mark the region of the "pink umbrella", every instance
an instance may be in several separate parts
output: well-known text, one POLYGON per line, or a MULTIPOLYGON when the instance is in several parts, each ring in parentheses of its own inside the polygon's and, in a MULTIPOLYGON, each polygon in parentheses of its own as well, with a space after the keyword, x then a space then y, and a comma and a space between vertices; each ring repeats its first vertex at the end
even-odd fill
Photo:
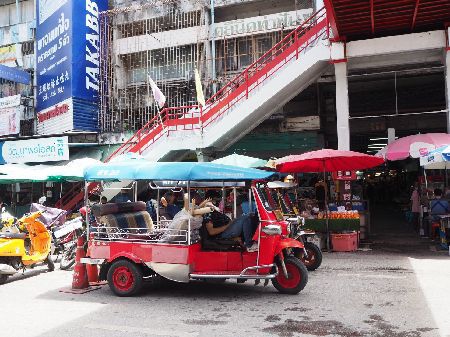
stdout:
POLYGON ((404 137, 396 140, 385 147, 375 155, 392 161, 405 159, 409 157, 418 158, 439 147, 450 144, 450 134, 442 133, 430 133, 426 134, 420 134, 404 137))
POLYGON ((329 149, 324 149, 297 155, 293 155, 281 158, 276 161, 277 171, 294 173, 299 172, 331 172, 347 170, 360 170, 374 167, 385 163, 383 158, 351 151, 345 151, 329 149))

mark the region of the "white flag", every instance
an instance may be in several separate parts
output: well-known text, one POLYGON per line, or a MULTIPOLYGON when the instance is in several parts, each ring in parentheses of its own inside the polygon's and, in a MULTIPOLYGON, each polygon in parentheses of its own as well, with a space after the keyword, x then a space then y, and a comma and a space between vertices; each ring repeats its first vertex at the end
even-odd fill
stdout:
POLYGON ((195 68, 195 84, 196 88, 197 98, 198 103, 202 105, 204 108, 205 104, 205 100, 202 88, 201 80, 200 79, 200 75, 198 71, 199 70, 195 68))
POLYGON ((150 76, 148 74, 148 80, 150 84, 152 90, 153 96, 155 100, 158 104, 160 108, 164 107, 164 106, 166 102, 166 98, 159 88, 157 87, 156 83, 152 80, 150 76))

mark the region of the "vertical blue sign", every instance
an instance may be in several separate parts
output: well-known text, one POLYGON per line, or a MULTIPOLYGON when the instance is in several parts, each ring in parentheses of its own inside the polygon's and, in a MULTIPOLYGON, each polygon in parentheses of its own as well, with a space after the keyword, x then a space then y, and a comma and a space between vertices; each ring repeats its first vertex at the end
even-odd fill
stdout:
POLYGON ((72 35, 73 24, 71 16, 72 8, 71 1, 65 0, 60 1, 42 0, 37 1, 36 58, 37 90, 37 110, 38 112, 55 105, 70 97, 71 97, 72 69, 72 45, 73 33, 72 35))
MULTIPOLYGON (((37 112, 52 110, 60 103, 71 98, 73 107, 73 115, 72 130, 91 131, 97 129, 98 109, 97 104, 99 89, 99 82, 100 12, 108 9, 108 0, 37 0, 37 24, 36 33, 37 39, 36 62, 37 84, 37 112)), ((72 114, 68 113, 66 118, 72 118, 72 114)), ((52 123, 47 118, 43 123, 52 123)), ((63 125, 67 128, 67 122, 63 125)))

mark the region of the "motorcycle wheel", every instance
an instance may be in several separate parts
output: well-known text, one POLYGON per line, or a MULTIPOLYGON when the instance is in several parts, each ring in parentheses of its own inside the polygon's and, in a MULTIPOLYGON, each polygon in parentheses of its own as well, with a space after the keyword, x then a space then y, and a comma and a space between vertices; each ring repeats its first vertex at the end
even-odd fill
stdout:
POLYGON ((46 259, 45 262, 47 265, 48 269, 50 272, 54 271, 55 267, 55 265, 52 259, 50 254, 49 254, 46 259))
POLYGON ((75 263, 76 247, 77 246, 73 245, 68 248, 62 252, 61 256, 60 265, 60 269, 63 270, 67 270, 71 268, 74 264, 75 263))
POLYGON ((302 262, 297 258, 293 256, 289 256, 284 259, 285 266, 287 271, 288 277, 286 278, 283 272, 280 261, 277 263, 278 269, 278 275, 272 279, 272 283, 275 288, 281 293, 294 295, 299 293, 306 285, 308 281, 308 272, 306 268, 302 262))
POLYGON ((0 285, 4 284, 8 278, 8 275, 1 274, 0 277, 0 285))
POLYGON ((322 261, 322 253, 319 247, 313 243, 311 242, 306 242, 304 243, 307 253, 308 257, 306 257, 304 252, 303 249, 298 249, 297 252, 296 256, 301 260, 308 270, 309 271, 313 271, 315 270, 321 265, 322 261))

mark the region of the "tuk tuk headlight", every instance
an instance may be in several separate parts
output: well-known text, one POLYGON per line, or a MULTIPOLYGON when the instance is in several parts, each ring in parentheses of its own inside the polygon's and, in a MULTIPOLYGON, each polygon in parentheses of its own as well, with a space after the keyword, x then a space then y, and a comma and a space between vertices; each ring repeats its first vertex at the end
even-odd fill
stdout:
POLYGON ((262 231, 263 232, 268 235, 280 235, 282 234, 282 230, 280 225, 271 224, 266 226, 261 229, 262 231))

